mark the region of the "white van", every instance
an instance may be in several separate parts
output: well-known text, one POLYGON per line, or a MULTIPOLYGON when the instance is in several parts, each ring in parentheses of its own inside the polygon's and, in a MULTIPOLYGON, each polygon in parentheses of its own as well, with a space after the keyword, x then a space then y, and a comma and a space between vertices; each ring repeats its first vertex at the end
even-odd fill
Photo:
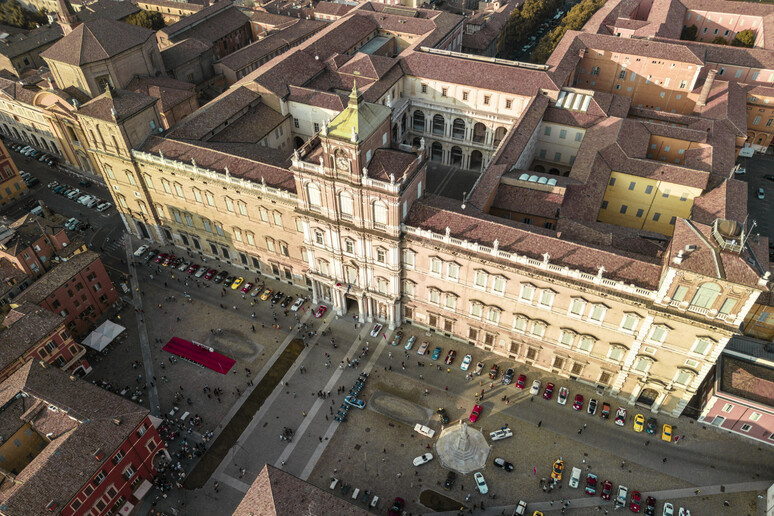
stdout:
POLYGON ((569 481, 569 486, 572 488, 578 488, 581 474, 582 473, 581 469, 577 467, 573 467, 569 481))

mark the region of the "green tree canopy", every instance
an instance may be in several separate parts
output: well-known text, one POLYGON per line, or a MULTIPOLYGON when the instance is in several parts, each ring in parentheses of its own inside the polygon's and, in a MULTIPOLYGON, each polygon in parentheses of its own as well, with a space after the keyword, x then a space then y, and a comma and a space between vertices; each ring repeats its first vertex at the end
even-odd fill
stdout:
POLYGON ((745 30, 737 33, 734 39, 732 40, 731 45, 741 47, 745 47, 752 48, 755 43, 755 33, 751 30, 745 30))
POLYGON ((680 37, 681 40, 695 41, 698 33, 698 27, 695 25, 691 25, 691 26, 683 28, 680 37))
POLYGON ((127 17, 126 22, 138 26, 150 29, 155 31, 164 28, 166 24, 160 12, 154 11, 142 10, 127 17))
POLYGON ((504 58, 513 58, 518 52, 521 46, 525 44, 529 37, 536 32, 540 24, 547 20, 562 4, 562 0, 526 0, 520 7, 513 10, 505 26, 498 37, 498 55, 504 58))
POLYGON ((572 8, 562 20, 558 26, 541 38, 531 57, 534 62, 543 63, 548 59, 564 35, 568 30, 581 30, 584 25, 605 2, 607 0, 583 0, 572 8))
POLYGON ((712 44, 723 45, 729 45, 729 43, 724 37, 720 36, 716 36, 711 42, 712 44))
POLYGON ((32 29, 39 25, 46 24, 48 20, 45 14, 40 11, 35 12, 24 9, 17 0, 5 0, 0 3, 0 23, 9 25, 25 29, 32 29))

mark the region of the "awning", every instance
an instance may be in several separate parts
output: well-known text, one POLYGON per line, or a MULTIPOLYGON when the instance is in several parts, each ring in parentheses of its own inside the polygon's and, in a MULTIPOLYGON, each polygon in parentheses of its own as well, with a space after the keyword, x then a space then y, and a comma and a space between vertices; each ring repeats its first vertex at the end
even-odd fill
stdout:
POLYGON ((90 347, 98 351, 102 351, 106 346, 126 329, 122 326, 107 320, 83 340, 82 344, 90 347))
POLYGON ((144 479, 138 488, 134 491, 133 495, 136 499, 141 500, 149 491, 153 484, 147 480, 144 479))
POLYGON ((212 349, 175 337, 173 337, 161 350, 172 353, 197 364, 201 366, 206 367, 222 374, 227 374, 231 368, 235 364, 235 360, 225 356, 215 351, 209 351, 212 349))

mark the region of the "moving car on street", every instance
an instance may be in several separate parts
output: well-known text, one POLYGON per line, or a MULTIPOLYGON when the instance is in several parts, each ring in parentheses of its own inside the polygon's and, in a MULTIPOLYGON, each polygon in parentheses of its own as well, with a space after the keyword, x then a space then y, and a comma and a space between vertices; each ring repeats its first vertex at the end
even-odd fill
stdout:
POLYGON ((495 431, 489 433, 491 441, 501 440, 512 436, 513 434, 510 428, 505 427, 495 431))
POLYGON ((136 257, 140 257, 149 249, 149 245, 141 245, 134 253, 135 258, 136 257))
POLYGON ((420 466, 425 464, 429 462, 433 459, 433 455, 430 453, 426 453, 422 455, 413 459, 413 465, 416 466, 420 466))
POLYGON ((382 325, 377 323, 378 324, 375 324, 370 333, 370 336, 373 338, 378 337, 380 332, 381 331, 383 326, 382 325))
POLYGON ((436 412, 439 416, 442 424, 447 424, 451 421, 450 420, 446 411, 443 407, 436 409, 436 412))
POLYGON ((451 471, 448 471, 446 479, 444 483, 444 489, 449 490, 452 488, 456 480, 456 473, 451 471))

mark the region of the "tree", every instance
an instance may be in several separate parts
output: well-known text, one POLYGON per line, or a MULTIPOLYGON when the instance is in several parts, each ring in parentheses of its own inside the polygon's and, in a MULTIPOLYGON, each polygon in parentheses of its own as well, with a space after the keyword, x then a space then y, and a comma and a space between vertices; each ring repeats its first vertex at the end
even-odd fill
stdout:
POLYGON ((753 48, 755 42, 755 33, 751 30, 745 30, 737 33, 731 43, 732 46, 753 48))
POLYGON ((498 55, 505 58, 511 58, 516 55, 519 49, 538 28, 541 23, 549 19, 552 14, 562 5, 562 0, 526 0, 521 6, 513 10, 505 26, 498 39, 498 55))
POLYGON ((581 30, 585 24, 593 15, 607 0, 582 0, 571 9, 565 16, 557 27, 541 38, 532 54, 531 58, 534 62, 541 63, 545 62, 549 57, 568 30, 581 30))
POLYGON ((39 25, 47 23, 47 18, 45 14, 40 11, 35 12, 24 9, 17 0, 5 0, 0 3, 0 23, 9 25, 25 29, 32 29, 39 25))
POLYGON ((695 41, 698 33, 698 27, 695 25, 691 25, 691 26, 683 28, 680 37, 681 40, 695 41))
POLYGON ((729 45, 729 43, 724 37, 720 36, 716 36, 711 42, 712 44, 723 45, 729 45))
POLYGON ((146 28, 156 31, 164 28, 166 24, 161 13, 156 11, 142 10, 129 16, 126 20, 127 23, 146 28))

